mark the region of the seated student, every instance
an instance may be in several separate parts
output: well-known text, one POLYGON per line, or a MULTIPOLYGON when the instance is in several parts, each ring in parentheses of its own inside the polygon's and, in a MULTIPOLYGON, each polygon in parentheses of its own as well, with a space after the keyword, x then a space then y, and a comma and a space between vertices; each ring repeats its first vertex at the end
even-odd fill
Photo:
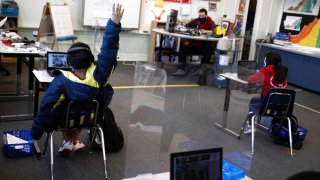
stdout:
MULTIPOLYGON (((107 24, 98 60, 94 63, 94 57, 90 50, 90 48, 87 44, 79 42, 74 44, 69 48, 67 56, 69 64, 73 67, 73 71, 62 71, 53 79, 41 103, 40 109, 38 114, 32 125, 31 134, 32 138, 36 139, 40 139, 44 132, 50 132, 57 128, 58 125, 64 124, 65 117, 61 117, 63 113, 59 113, 66 107, 62 107, 65 101, 78 101, 92 99, 98 94, 99 86, 105 86, 108 82, 109 78, 114 71, 117 64, 117 54, 119 47, 119 34, 121 31, 121 24, 120 22, 123 14, 123 10, 121 4, 113 5, 112 15, 107 24)), ((85 146, 81 143, 79 139, 80 130, 71 130, 63 132, 63 143, 58 153, 67 154, 72 151, 77 151, 85 146)), ((104 101, 106 106, 110 103, 111 97, 107 97, 104 101)), ((106 87, 104 91, 108 91, 106 87)), ((106 92, 109 94, 114 92, 106 92)))
MULTIPOLYGON (((281 64, 281 56, 276 52, 270 52, 265 56, 264 63, 264 67, 262 68, 257 72, 249 77, 248 78, 248 84, 250 85, 256 83, 262 83, 262 92, 260 97, 255 97, 251 99, 249 107, 249 111, 252 112, 258 112, 261 104, 262 103, 264 98, 267 94, 270 89, 273 88, 287 88, 287 82, 286 77, 287 79, 288 68, 285 66, 281 64)), ((250 121, 249 121, 246 128, 245 127, 244 133, 248 134, 251 133, 251 128, 250 121)))
MULTIPOLYGON (((216 42, 204 41, 194 41, 182 40, 180 46, 178 57, 179 64, 180 63, 181 63, 178 68, 178 70, 172 75, 182 76, 186 75, 185 68, 186 58, 189 54, 190 55, 197 53, 200 53, 202 56, 201 64, 202 63, 206 64, 209 63, 212 55, 216 46, 216 42)), ((187 26, 200 29, 201 33, 206 33, 211 34, 213 29, 215 26, 215 24, 211 17, 207 16, 207 10, 205 9, 200 9, 199 11, 198 18, 193 20, 186 25, 187 26)))

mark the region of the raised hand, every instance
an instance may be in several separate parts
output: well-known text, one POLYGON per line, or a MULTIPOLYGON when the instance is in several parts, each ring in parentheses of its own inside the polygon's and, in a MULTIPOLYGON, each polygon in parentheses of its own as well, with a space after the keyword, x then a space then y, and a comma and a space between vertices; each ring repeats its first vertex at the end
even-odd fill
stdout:
POLYGON ((111 19, 114 23, 119 24, 122 18, 124 11, 124 9, 122 9, 122 5, 120 4, 113 4, 112 12, 112 16, 111 19))

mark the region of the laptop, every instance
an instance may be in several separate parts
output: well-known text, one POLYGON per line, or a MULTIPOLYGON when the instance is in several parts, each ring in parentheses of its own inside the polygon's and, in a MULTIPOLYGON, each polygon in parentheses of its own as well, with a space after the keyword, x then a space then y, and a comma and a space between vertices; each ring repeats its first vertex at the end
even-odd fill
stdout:
POLYGON ((189 179, 214 180, 222 180, 222 171, 223 149, 221 148, 214 148, 210 149, 200 150, 184 152, 172 153, 170 157, 170 180, 185 180, 189 179))
POLYGON ((56 75, 52 72, 55 70, 71 70, 71 67, 68 65, 67 60, 67 53, 65 52, 47 52, 47 71, 50 76, 54 76, 56 75))
POLYGON ((257 63, 256 61, 242 60, 243 61, 238 61, 238 69, 237 74, 238 78, 242 80, 247 81, 248 77, 255 73, 257 68, 257 63))

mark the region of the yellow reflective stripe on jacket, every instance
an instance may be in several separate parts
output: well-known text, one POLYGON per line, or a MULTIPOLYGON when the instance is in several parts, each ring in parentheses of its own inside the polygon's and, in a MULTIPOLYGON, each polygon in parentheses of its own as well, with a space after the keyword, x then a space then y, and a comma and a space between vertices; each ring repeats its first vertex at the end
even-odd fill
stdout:
POLYGON ((110 75, 107 79, 106 83, 103 85, 106 86, 109 82, 109 81, 111 78, 115 69, 115 66, 112 66, 111 74, 110 75))
POLYGON ((61 102, 65 99, 64 93, 63 95, 62 93, 59 99, 54 105, 52 109, 53 110, 58 106, 62 103, 61 102))

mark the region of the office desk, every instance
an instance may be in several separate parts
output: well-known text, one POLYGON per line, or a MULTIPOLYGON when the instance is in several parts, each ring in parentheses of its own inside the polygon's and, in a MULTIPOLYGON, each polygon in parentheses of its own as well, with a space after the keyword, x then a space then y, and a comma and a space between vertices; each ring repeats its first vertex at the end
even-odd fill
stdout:
MULTIPOLYGON (((152 30, 152 31, 160 35, 160 41, 159 52, 158 59, 161 60, 161 55, 163 50, 163 46, 162 44, 163 40, 163 36, 165 35, 179 38, 178 43, 178 47, 180 44, 180 39, 196 40, 203 41, 210 41, 215 42, 219 41, 219 38, 210 37, 202 36, 195 36, 187 35, 176 33, 171 33, 162 28, 156 28, 152 30)), ((214 49, 213 50, 214 52, 214 49)))
POLYGON ((227 128, 227 118, 229 108, 230 96, 230 80, 231 80, 244 84, 248 84, 247 81, 242 80, 237 77, 237 73, 222 73, 224 74, 220 74, 220 76, 225 77, 227 81, 225 96, 224 105, 224 109, 222 123, 223 124, 215 123, 215 126, 225 131, 226 132, 239 138, 240 136, 239 134, 227 128))
POLYGON ((47 84, 49 85, 54 78, 55 77, 51 77, 47 72, 47 70, 34 70, 32 71, 35 78, 35 83, 34 100, 34 104, 33 113, 35 117, 37 114, 39 102, 39 91, 44 89, 40 89, 40 84, 47 84))
POLYGON ((11 57, 17 57, 17 68, 16 75, 17 73, 16 86, 16 91, 15 93, 7 94, 1 94, 0 100, 27 100, 28 102, 28 113, 26 114, 14 115, 8 115, 2 116, 0 117, 0 121, 20 120, 31 119, 34 117, 32 112, 33 100, 33 91, 34 81, 32 71, 34 68, 34 58, 37 57, 44 57, 47 51, 52 51, 48 48, 43 46, 43 49, 38 49, 31 51, 29 51, 26 49, 17 48, 5 46, 3 43, 0 43, 0 66, 1 64, 1 58, 2 56, 11 57), (27 62, 28 66, 28 90, 27 95, 24 95, 21 91, 21 72, 22 62, 24 57, 28 57, 29 61, 27 62))

